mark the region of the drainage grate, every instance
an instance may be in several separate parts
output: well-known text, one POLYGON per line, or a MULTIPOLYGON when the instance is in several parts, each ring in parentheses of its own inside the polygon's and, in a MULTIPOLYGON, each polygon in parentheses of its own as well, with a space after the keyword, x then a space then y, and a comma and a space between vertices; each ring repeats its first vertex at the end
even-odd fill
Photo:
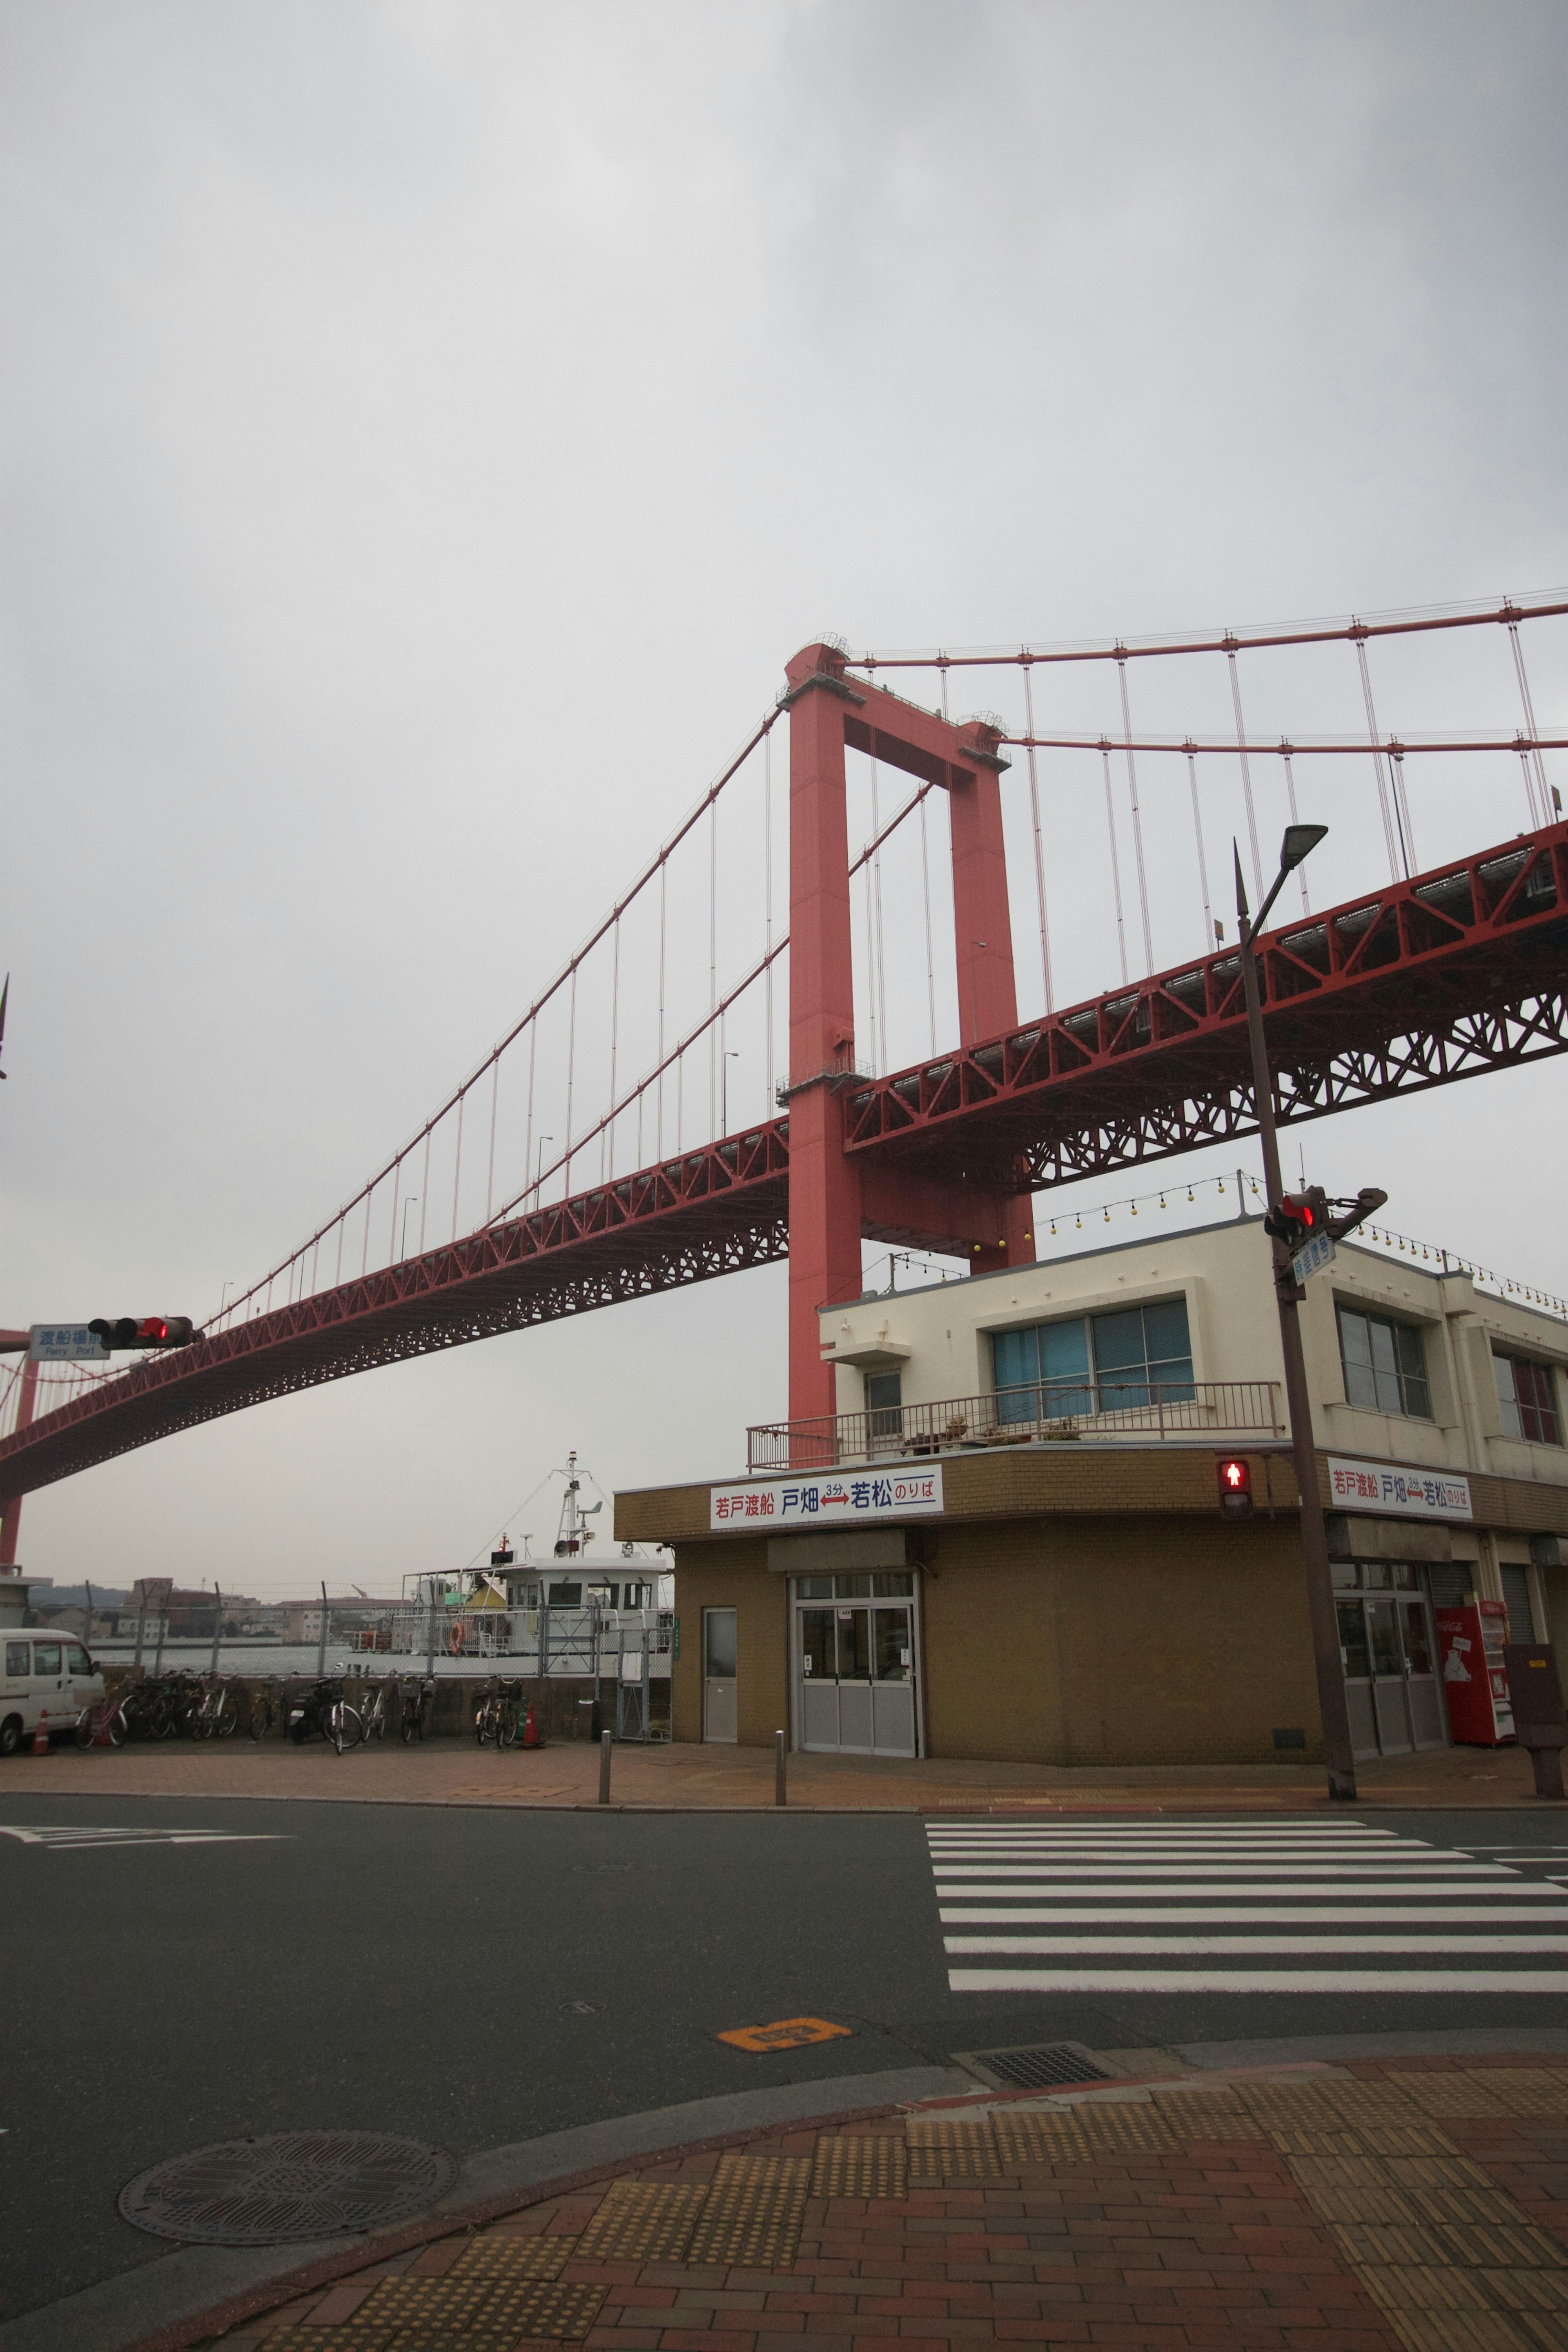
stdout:
POLYGON ((452 2186, 458 2165, 444 2151, 412 2140, 382 2134, 299 2132, 217 2144, 165 2161, 137 2177, 122 2190, 117 2203, 123 2219, 143 2231, 179 2242, 234 2245, 280 2244, 369 2231, 397 2223, 430 2207, 452 2186))
POLYGON ((954 2063, 964 2067, 991 2088, 1037 2089, 1114 2079, 1083 2045, 1074 2042, 1051 2043, 953 2054, 954 2063))

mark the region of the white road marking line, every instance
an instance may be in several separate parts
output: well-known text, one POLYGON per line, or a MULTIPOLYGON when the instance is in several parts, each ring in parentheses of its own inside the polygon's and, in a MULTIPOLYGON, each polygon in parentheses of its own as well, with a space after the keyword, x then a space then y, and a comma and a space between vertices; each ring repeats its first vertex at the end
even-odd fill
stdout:
POLYGON ((1128 1936, 1121 1938, 1068 1935, 1047 1937, 1002 1936, 988 1937, 949 1935, 943 1944, 950 1953, 1137 1955, 1282 1954, 1354 1951, 1386 1953, 1443 1953, 1452 1958, 1473 1952, 1568 1952, 1568 1935, 1389 1936, 1128 1936))
POLYGON ((0 1824, 0 1835, 54 1851, 70 1851, 115 1846, 226 1843, 282 1842, 281 1836, 271 1833, 244 1833, 194 1830, 172 1830, 71 1827, 38 1829, 0 1824))
POLYGON ((1568 1910, 1560 1903, 1550 1907, 1512 1910, 1493 1907, 1489 1904, 1471 1906, 1377 1906, 1361 1909, 1287 1905, 1249 1909, 1175 1906, 1170 1907, 1141 1906, 1118 1909, 1040 1907, 943 1907, 938 1915, 942 1925, 1067 1924, 1086 1926, 1169 1922, 1181 1925, 1324 1924, 1362 1922, 1384 1924, 1408 1921, 1415 1925, 1479 1922, 1516 1924, 1521 1921, 1559 1923, 1568 1919, 1568 1910))
MULTIPOLYGON (((1384 1899, 1396 1896, 1453 1898, 1470 1890, 1451 1880, 1337 1880, 1303 1887, 1300 1881, 1261 1877, 1237 1880, 1211 1889, 1215 1899, 1333 1897, 1345 1898, 1363 1896, 1384 1899)), ((991 1900, 1051 1896, 1065 1900, 1106 1900, 1115 1890, 1102 1884, 1031 1881, 1021 1885, 942 1881, 935 1886, 939 1900, 991 1900)), ((1474 1886, 1477 1896, 1539 1900, 1549 1890, 1541 1881, 1500 1885, 1487 1881, 1474 1886)), ((1128 1888, 1129 1899, 1147 1898, 1163 1892, 1158 1885, 1138 1885, 1128 1888)), ((1170 1889, 1173 1896, 1184 1891, 1205 1894, 1209 1889, 1170 1889)))
POLYGON ((949 1971, 950 1987, 956 1992, 1132 1993, 1405 1994, 1430 1993, 1563 1995, 1566 1982, 1563 1970, 1430 1969, 1267 1971, 1173 1969, 956 1969, 949 1971))
POLYGON ((1300 1878, 1324 1877, 1345 1872, 1349 1884, 1355 1875, 1392 1871, 1413 1877, 1441 1874, 1445 1878, 1480 1882, 1514 1875, 1507 1865, 1409 1857, 1384 1856, 1363 1862, 1342 1859, 1281 1863, 1252 1861, 1238 1868, 1235 1864, 1196 1862, 1101 1864, 1076 1860, 1025 1864, 941 1863, 942 1874, 955 1880, 974 1877, 1028 1877, 1042 1883, 1064 1876, 1115 1878, 1131 1882, 1160 1878, 1235 1878, 1249 1875, 1300 1878))

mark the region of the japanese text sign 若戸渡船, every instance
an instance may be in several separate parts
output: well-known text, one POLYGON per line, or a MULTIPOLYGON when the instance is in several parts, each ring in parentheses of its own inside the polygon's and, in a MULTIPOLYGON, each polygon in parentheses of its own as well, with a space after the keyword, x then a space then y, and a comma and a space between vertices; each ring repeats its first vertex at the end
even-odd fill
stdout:
POLYGON ((854 1473, 810 1474, 710 1489, 710 1532, 742 1528, 751 1532, 778 1533, 942 1513, 942 1469, 931 1469, 854 1473))
POLYGON ((1473 1515, 1469 1486, 1464 1476, 1330 1456, 1327 1464, 1331 1507, 1427 1518, 1470 1521, 1473 1515))

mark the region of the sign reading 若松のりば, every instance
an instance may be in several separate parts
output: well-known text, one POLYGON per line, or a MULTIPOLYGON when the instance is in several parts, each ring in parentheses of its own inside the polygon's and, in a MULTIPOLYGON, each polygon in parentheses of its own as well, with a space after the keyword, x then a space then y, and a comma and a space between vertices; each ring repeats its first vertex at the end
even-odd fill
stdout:
POLYGON ((924 1470, 873 1470, 805 1474, 784 1478, 710 1488, 710 1531, 727 1530, 741 1523, 750 1531, 775 1533, 936 1514, 942 1512, 942 1471, 937 1467, 924 1470))
POLYGON ((1450 1520, 1470 1521, 1473 1516, 1469 1486, 1466 1477, 1330 1456, 1327 1464, 1331 1507, 1450 1520))

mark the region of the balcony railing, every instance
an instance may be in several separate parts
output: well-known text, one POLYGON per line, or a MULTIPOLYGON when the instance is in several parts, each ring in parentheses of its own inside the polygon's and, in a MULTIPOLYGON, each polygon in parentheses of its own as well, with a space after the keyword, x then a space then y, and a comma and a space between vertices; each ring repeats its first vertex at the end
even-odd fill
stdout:
POLYGON ((748 1433, 750 1471, 825 1469, 861 1461, 940 1454, 944 1452, 1041 1440, 1150 1438, 1285 1433, 1279 1384, 1273 1381, 1162 1383, 1079 1380, 1012 1387, 981 1395, 885 1407, 750 1427, 748 1433))

